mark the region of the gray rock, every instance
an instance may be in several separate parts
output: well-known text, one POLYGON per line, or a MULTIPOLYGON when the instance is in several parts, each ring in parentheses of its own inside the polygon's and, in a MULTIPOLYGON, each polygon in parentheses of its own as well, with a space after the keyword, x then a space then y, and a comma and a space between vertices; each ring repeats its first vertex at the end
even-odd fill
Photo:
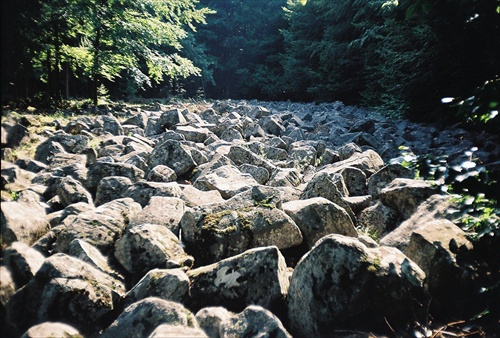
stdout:
POLYGON ((191 251, 196 253, 201 262, 212 262, 241 253, 251 248, 274 245, 281 249, 289 248, 300 244, 303 239, 300 230, 291 218, 282 211, 273 207, 248 207, 250 208, 228 209, 218 212, 213 212, 208 208, 187 209, 181 221, 183 240, 191 251))
POLYGON ((52 141, 47 142, 47 141, 38 146, 35 155, 35 160, 45 164, 50 164, 52 160, 53 157, 57 154, 64 153, 65 151, 63 147, 60 143, 52 141))
POLYGON ((105 254, 110 252, 117 238, 121 236, 133 214, 140 211, 142 207, 129 198, 118 199, 100 206, 95 209, 84 212, 77 215, 68 217, 57 227, 50 230, 57 236, 52 248, 56 252, 61 252, 65 253, 69 252, 70 243, 75 239, 82 239, 95 246, 105 254))
POLYGON ((279 319, 274 314, 260 306, 250 305, 244 311, 229 318, 223 321, 220 326, 220 338, 234 338, 251 336, 254 337, 265 337, 288 338, 292 337, 287 331, 279 319))
POLYGON ((120 123, 114 116, 110 115, 100 115, 95 119, 94 128, 102 128, 103 132, 107 132, 113 135, 123 135, 124 133, 123 129, 120 123))
POLYGON ((47 215, 47 219, 51 227, 53 228, 61 224, 63 220, 69 216, 78 214, 86 211, 93 210, 95 206, 82 202, 72 204, 66 207, 65 209, 54 212, 47 215))
POLYGON ((149 158, 148 165, 152 168, 158 165, 165 165, 174 170, 177 177, 191 173, 191 172, 196 166, 190 151, 189 147, 178 141, 172 140, 166 140, 166 141, 157 145, 152 152, 149 158))
POLYGON ((346 159, 326 166, 322 169, 328 172, 332 173, 339 172, 348 167, 352 167, 357 168, 363 171, 367 178, 379 170, 384 166, 384 161, 375 151, 371 150, 367 150, 361 153, 355 152, 354 151, 353 155, 346 159))
MULTIPOLYGON (((15 293, 17 288, 11 273, 7 267, 1 264, 0 269, 0 308, 3 315, 4 309, 8 303, 10 299, 15 293)), ((2 322, 3 324, 3 319, 2 322)))
POLYGON ((101 181, 106 177, 115 176, 121 176, 129 178, 133 183, 145 177, 144 171, 135 166, 131 164, 121 163, 97 162, 90 166, 88 173, 88 179, 85 185, 87 189, 91 191, 96 189, 101 181))
POLYGON ((354 237, 359 236, 350 217, 345 210, 334 203, 322 197, 318 197, 305 200, 300 200, 288 202, 283 204, 283 208, 287 215, 291 217, 300 229, 309 248, 311 248, 321 238, 330 234, 337 234, 354 237))
POLYGON ((156 328, 148 338, 177 338, 181 337, 198 338, 208 338, 204 331, 198 328, 188 327, 175 325, 163 324, 156 328))
POLYGON ((473 294, 476 286, 472 281, 474 272, 468 269, 464 263, 460 262, 460 258, 472 250, 473 246, 462 229, 446 219, 432 221, 423 225, 413 232, 405 252, 407 256, 418 264, 427 275, 426 286, 433 301, 433 307, 450 314, 458 314, 470 308, 474 300, 465 298, 464 294, 473 294))
POLYGON ((289 159, 298 163, 302 166, 313 165, 315 164, 317 155, 317 150, 313 146, 305 144, 301 142, 295 142, 290 145, 288 153, 289 155, 289 159))
POLYGON ((156 196, 165 197, 174 197, 178 198, 182 196, 182 191, 179 186, 176 182, 171 182, 165 183, 161 182, 157 182, 139 181, 132 185, 125 191, 124 196, 131 198, 138 203, 143 207, 149 204, 152 197, 156 196))
POLYGON ((240 254, 220 261, 211 265, 200 267, 187 272, 191 282, 190 289, 190 308, 199 309, 209 306, 222 306, 232 311, 242 311, 246 306, 254 304, 270 309, 280 308, 289 285, 285 260, 277 248, 273 246, 252 249, 240 254))
POLYGON ((249 164, 262 167, 266 169, 271 174, 277 167, 270 162, 266 160, 249 150, 241 146, 231 146, 228 154, 227 155, 228 158, 233 161, 236 165, 249 164))
POLYGON ((194 258, 186 254, 178 239, 172 232, 162 225, 150 224, 141 224, 139 225, 133 225, 128 227, 121 238, 116 241, 114 255, 119 262, 128 272, 139 275, 143 275, 150 270, 156 268, 174 268, 186 266, 188 267, 193 266, 194 258))
POLYGON ((49 230, 48 226, 49 224, 46 217, 46 210, 39 202, 2 202, 1 207, 1 222, 2 244, 7 245, 17 241, 30 245, 40 238, 49 230))
POLYGON ((435 193, 436 189, 428 182, 409 179, 397 178, 388 185, 388 186, 380 191, 379 196, 380 199, 383 203, 397 211, 402 220, 408 219, 416 211, 418 206, 429 197, 435 193))
POLYGON ((194 184, 195 187, 201 190, 215 190, 219 191, 222 197, 226 199, 230 198, 241 192, 259 184, 251 175, 242 173, 237 167, 230 165, 226 165, 218 168, 209 174, 199 177, 194 184))
POLYGON ((220 134, 220 139, 229 142, 239 141, 243 141, 245 139, 244 138, 239 129, 239 128, 234 127, 230 127, 226 129, 220 134))
POLYGON ((12 297, 8 305, 7 314, 10 321, 15 323, 17 331, 22 333, 35 324, 47 321, 60 321, 70 324, 81 332, 95 333, 100 329, 98 324, 101 319, 112 311, 114 307, 113 302, 124 293, 124 286, 117 280, 78 259, 62 254, 55 254, 47 259, 32 280, 12 297), (95 324, 89 328, 89 323, 95 324))
POLYGON ((285 132, 286 128, 283 126, 282 121, 278 116, 270 115, 272 116, 266 116, 261 118, 258 123, 261 125, 265 132, 276 136, 280 136, 281 134, 285 132))
POLYGON ((199 128, 191 126, 177 126, 175 130, 175 131, 180 134, 185 136, 185 140, 200 143, 202 143, 206 141, 210 135, 210 131, 206 128, 199 128))
POLYGON ((130 224, 144 224, 146 223, 162 225, 171 231, 177 236, 179 235, 180 222, 185 210, 185 205, 184 201, 178 198, 172 197, 153 196, 143 210, 133 215, 130 220, 130 224))
POLYGON ((158 165, 153 168, 152 168, 147 177, 148 182, 149 181, 156 182, 172 182, 177 180, 177 176, 174 170, 164 165, 158 165))
POLYGON ((83 337, 78 330, 71 326, 61 322, 45 322, 34 326, 28 329, 20 338, 32 338, 55 337, 64 337, 79 338, 83 338, 83 337))
POLYGON ((385 166, 378 171, 369 178, 367 182, 368 188, 368 194, 378 197, 379 192, 395 179, 398 178, 413 178, 413 175, 410 169, 404 167, 399 164, 390 164, 385 166))
POLYGON ((134 125, 139 127, 143 129, 145 128, 147 124, 148 116, 145 112, 138 112, 138 113, 124 121, 123 124, 124 125, 134 125))
POLYGON ((126 332, 127 337, 134 338, 141 338, 150 336, 156 328, 163 324, 167 324, 179 326, 196 328, 197 324, 193 314, 182 305, 178 303, 173 302, 154 297, 149 297, 127 307, 120 315, 101 335, 102 338, 114 338, 122 336, 126 332))
POLYGON ((79 181, 77 181, 70 176, 61 178, 57 186, 56 191, 58 197, 64 207, 75 203, 82 202, 87 203, 91 205, 93 204, 92 197, 89 192, 85 189, 79 181))
POLYGON ((88 147, 88 142, 89 140, 87 136, 79 135, 72 135, 61 133, 50 137, 45 141, 39 145, 36 150, 34 159, 41 162, 46 164, 50 162, 50 157, 57 153, 63 152, 67 152, 76 154, 80 153, 88 147))
POLYGON ((162 128, 165 128, 170 129, 178 124, 183 124, 187 122, 184 116, 179 109, 172 109, 161 113, 159 122, 162 128))
POLYGON ((207 191, 203 191, 196 188, 191 185, 179 185, 182 191, 181 199, 187 204, 185 205, 191 207, 198 206, 216 203, 220 203, 224 201, 219 191, 215 190, 207 191))
POLYGON ((356 153, 362 153, 362 151, 360 147, 354 143, 348 143, 337 149, 340 161, 346 160, 356 153))
POLYGON ((222 307, 207 307, 203 308, 196 313, 195 317, 202 330, 204 331, 209 338, 219 338, 220 326, 223 321, 230 318, 233 314, 226 309, 222 307))
POLYGON ((3 251, 3 262, 8 268, 12 275, 14 281, 17 288, 20 288, 28 283, 33 277, 43 264, 45 257, 38 251, 21 242, 14 242, 3 251))
POLYGON ((122 176, 108 176, 110 177, 105 177, 98 183, 95 201, 95 205, 98 206, 112 201, 113 200, 123 198, 127 189, 134 183, 129 178, 122 176))
POLYGON ((259 124, 255 123, 250 123, 243 128, 243 135, 244 139, 248 140, 252 137, 265 137, 265 132, 259 124))
POLYGON ((357 219, 357 223, 360 228, 365 232, 370 233, 374 237, 379 239, 384 236, 391 232, 398 224, 399 217, 397 212, 393 209, 378 201, 378 202, 360 212, 357 219))
POLYGON ((152 269, 124 296, 124 306, 126 307, 136 302, 148 297, 155 297, 175 302, 181 303, 187 295, 189 288, 189 279, 185 272, 179 269, 152 269))
POLYGON ((269 172, 265 168, 249 164, 243 164, 237 167, 243 173, 249 174, 260 184, 264 185, 269 179, 269 172))
POLYGON ((294 168, 277 168, 274 172, 267 183, 268 186, 279 187, 298 187, 301 183, 301 176, 298 170, 294 168))
POLYGON ((307 199, 317 197, 322 197, 336 204, 346 210, 346 211, 354 222, 355 217, 354 213, 348 203, 343 199, 348 193, 343 178, 340 174, 331 174, 324 171, 320 171, 314 175, 314 176, 307 184, 300 196, 301 199, 307 199))
POLYGON ((368 191, 367 186, 367 181, 365 173, 361 170, 357 168, 351 167, 347 167, 340 172, 344 180, 347 189, 350 196, 360 196, 367 195, 368 191))
POLYGON ((413 314, 411 304, 413 298, 422 300, 423 282, 425 274, 420 268, 397 249, 385 247, 368 248, 357 239, 338 235, 328 235, 318 242, 314 248, 299 261, 292 275, 288 296, 288 312, 293 334, 304 337, 329 337, 337 330, 387 328, 387 320, 394 328, 403 327, 411 320, 413 314))
POLYGON ((106 273, 117 279, 122 280, 123 278, 113 269, 109 263, 109 259, 105 256, 95 247, 88 243, 84 241, 79 239, 75 239, 70 243, 69 250, 69 255, 73 257, 77 258, 93 266, 101 271, 106 273))

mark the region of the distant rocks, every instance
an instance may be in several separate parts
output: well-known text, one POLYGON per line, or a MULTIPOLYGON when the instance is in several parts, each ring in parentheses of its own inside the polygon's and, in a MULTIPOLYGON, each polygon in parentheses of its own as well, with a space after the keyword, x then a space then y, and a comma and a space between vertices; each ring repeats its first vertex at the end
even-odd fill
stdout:
MULTIPOLYGON (((459 160, 462 151, 475 145, 466 131, 450 129, 440 135, 433 127, 391 120, 371 112, 341 104, 303 104, 276 102, 219 101, 210 103, 159 105, 116 111, 107 108, 105 115, 83 115, 53 129, 49 123, 39 135, 31 135, 33 125, 11 118, 2 123, 2 171, 0 309, 4 336, 143 337, 345 337, 350 331, 365 337, 370 333, 405 336, 416 322, 424 323, 430 314, 439 321, 470 317, 483 301, 494 302, 478 295, 481 264, 475 254, 478 249, 454 222, 451 201, 425 181, 414 180, 412 171, 389 161, 399 155, 398 145, 406 145, 416 153, 445 153, 459 160), (32 158, 16 158, 14 149, 29 141, 36 145, 32 158), (421 136, 439 134, 438 140, 421 136)), ((499 158, 499 146, 477 154, 499 158)))

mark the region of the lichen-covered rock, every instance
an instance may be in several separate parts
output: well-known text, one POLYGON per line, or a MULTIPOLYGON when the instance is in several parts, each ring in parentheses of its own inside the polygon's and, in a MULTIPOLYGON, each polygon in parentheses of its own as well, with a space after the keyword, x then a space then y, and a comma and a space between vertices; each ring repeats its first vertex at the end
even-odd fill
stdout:
POLYGON ((161 113, 159 122, 162 128, 165 128, 170 129, 178 124, 182 124, 186 123, 186 120, 184 116, 179 109, 170 109, 172 110, 168 110, 161 113))
POLYGON ((64 323, 58 322, 45 322, 34 326, 28 329, 20 338, 32 338, 55 337, 64 337, 79 338, 83 338, 79 331, 73 327, 64 323))
POLYGON ((209 204, 220 203, 225 202, 221 195, 219 191, 215 190, 205 191, 200 190, 196 188, 191 185, 185 185, 179 184, 182 191, 181 199, 185 202, 186 206, 192 207, 204 205, 209 204))
POLYGON ((146 224, 144 223, 156 224, 164 226, 174 233, 177 237, 179 234, 180 222, 185 210, 185 202, 178 198, 172 197, 152 196, 148 204, 144 208, 143 210, 133 215, 129 222, 132 224, 146 224))
POLYGON ((50 230, 57 236, 52 248, 56 252, 60 252, 67 253, 71 242, 75 239, 82 239, 95 246, 104 253, 108 253, 113 247, 115 241, 121 236, 133 214, 140 211, 142 207, 129 198, 125 198, 112 201, 98 207, 75 216, 69 216, 58 226, 50 230))
POLYGON ((283 204, 283 209, 294 221, 300 229, 309 248, 310 248, 321 238, 330 234, 337 234, 354 237, 359 236, 350 217, 345 210, 334 203, 322 197, 310 198, 312 199, 292 201, 283 204))
POLYGON ((95 201, 95 205, 98 206, 112 201, 113 200, 123 198, 127 189, 134 183, 129 178, 121 176, 112 176, 108 177, 105 177, 98 183, 95 201))
POLYGON ((232 311, 242 311, 246 306, 254 304, 262 306, 268 309, 276 309, 282 307, 284 297, 287 293, 289 282, 285 260, 276 246, 253 249, 210 265, 197 268, 187 272, 191 282, 190 289, 190 308, 199 309, 209 306, 222 306, 232 311))
POLYGON ((45 234, 49 230, 46 215, 46 210, 39 202, 2 202, 0 211, 1 229, 2 238, 1 239, 2 244, 7 245, 17 241, 30 245, 45 234))
POLYGON ((82 202, 90 204, 93 204, 92 196, 82 185, 79 181, 77 181, 70 176, 61 178, 57 186, 56 192, 63 207, 65 207, 71 204, 82 202))
POLYGON ((357 168, 363 171, 367 178, 379 170, 384 166, 384 161, 375 151, 371 150, 367 150, 361 153, 355 152, 348 158, 344 160, 325 166, 324 170, 331 172, 339 172, 343 169, 348 167, 352 167, 357 168))
POLYGON ((124 307, 148 297, 155 297, 167 300, 181 303, 187 295, 189 288, 189 278, 183 270, 179 269, 151 269, 124 297, 124 307))
POLYGON ((241 146, 237 145, 238 146, 231 146, 227 157, 233 161, 237 165, 250 164, 262 167, 266 169, 270 173, 272 173, 276 167, 271 162, 267 160, 247 149, 241 146))
POLYGON ((226 309, 222 307, 207 307, 203 308, 197 312, 195 317, 199 325, 209 338, 219 338, 220 326, 223 321, 230 318, 233 314, 226 309))
POLYGON ((298 187, 301 183, 301 177, 299 171, 295 168, 277 168, 274 172, 267 183, 268 186, 281 187, 298 187))
POLYGON ((22 333, 32 326, 45 321, 59 321, 67 323, 75 327, 81 332, 96 333, 101 327, 100 321, 114 309, 114 301, 124 294, 125 287, 122 283, 88 264, 78 259, 62 254, 55 254, 47 259, 32 280, 12 297, 8 305, 7 312, 9 320, 15 325, 16 332, 22 333), (89 328, 89 322, 93 324, 89 328))
POLYGON ((176 130, 177 133, 184 135, 185 139, 188 141, 196 142, 197 143, 201 143, 205 142, 208 137, 210 136, 210 132, 209 129, 205 128, 201 128, 190 126, 177 126, 175 130, 176 130))
POLYGON ((424 225, 437 219, 447 219, 453 221, 455 216, 454 216, 449 212, 450 208, 455 208, 455 207, 450 196, 436 194, 430 197, 422 203, 419 206, 412 216, 401 224, 395 229, 381 239, 380 244, 387 246, 393 246, 404 252, 405 252, 412 234, 415 230, 424 225))
POLYGON ((176 325, 176 326, 198 328, 196 320, 193 314, 181 304, 154 297, 148 297, 127 307, 120 315, 101 335, 102 338, 115 338, 125 335, 131 338, 139 338, 148 337, 159 326, 163 324, 176 325))
POLYGON ((54 154, 59 153, 66 151, 67 152, 77 154, 81 152, 88 147, 89 137, 82 135, 70 135, 63 132, 50 137, 45 141, 38 146, 35 153, 35 160, 39 161, 46 164, 50 163, 51 158, 54 154))
POLYGON ((152 168, 147 177, 148 182, 149 181, 156 182, 171 182, 176 181, 177 177, 174 170, 164 165, 158 165, 153 168, 152 168))
POLYGON ((251 175, 242 173, 237 167, 230 165, 226 165, 218 168, 209 174, 208 174, 197 179, 194 185, 197 188, 201 190, 215 190, 219 191, 222 197, 226 199, 230 198, 241 192, 259 184, 251 175))
POLYGON ((376 237, 380 238, 391 232, 397 226, 399 218, 398 213, 393 209, 378 201, 373 205, 361 211, 358 216, 357 221, 358 226, 366 231, 373 233, 376 237))
POLYGON ((263 185, 266 184, 269 179, 270 175, 268 171, 265 168, 257 166, 250 164, 243 164, 237 167, 243 173, 250 174, 258 183, 263 185))
POLYGON ((346 187, 350 196, 362 196, 367 194, 367 183, 366 174, 361 170, 357 168, 353 167, 347 167, 340 171, 346 187))
POLYGON ((175 174, 179 177, 188 174, 195 168, 196 164, 191 154, 189 147, 178 141, 174 140, 167 140, 162 143, 158 144, 151 153, 148 162, 149 167, 153 168, 158 165, 165 165, 174 170, 175 174))
POLYGON ((204 263, 210 263, 234 255, 241 253, 248 249, 265 246, 276 245, 279 249, 289 248, 300 244, 303 240, 301 232, 292 219, 280 209, 267 207, 251 207, 232 210, 225 210, 217 212, 212 212, 207 208, 187 209, 181 221, 183 240, 188 248, 204 263))
POLYGON ((165 197, 174 197, 178 198, 182 196, 182 192, 179 186, 176 182, 169 182, 165 183, 161 182, 157 182, 139 181, 132 185, 125 191, 124 196, 131 198, 138 203, 143 207, 149 204, 152 197, 156 196, 165 197))
POLYGON ((133 183, 145 177, 144 171, 135 166, 131 164, 123 163, 97 162, 90 166, 88 173, 88 178, 85 187, 91 191, 95 191, 99 184, 105 177, 114 176, 121 176, 129 178, 133 183))
MULTIPOLYGON (((11 273, 7 267, 1 264, 0 269, 0 304, 1 314, 4 314, 4 309, 10 299, 15 293, 17 288, 11 273)), ((2 321, 3 324, 3 318, 2 321)))
POLYGON ((470 299, 464 299, 464 294, 474 293, 474 287, 480 288, 473 283, 472 272, 460 259, 473 249, 472 242, 470 242, 465 232, 453 223, 445 219, 440 219, 423 225, 413 232, 405 252, 407 256, 418 264, 427 275, 426 286, 433 301, 433 307, 449 315, 454 313, 458 314, 467 309, 474 300, 470 299))
POLYGON ((14 242, 3 251, 3 262, 8 268, 11 273, 17 288, 20 288, 29 282, 33 277, 42 265, 45 259, 45 257, 38 251, 21 242, 14 242))
POLYGON ((122 237, 116 242, 114 254, 116 258, 128 272, 135 274, 141 275, 154 268, 175 268, 185 266, 192 266, 194 259, 185 253, 177 237, 169 230, 165 226, 153 224, 142 224, 138 225, 132 225, 128 227, 122 237))
POLYGON ((271 312, 260 306, 252 305, 246 308, 242 312, 231 317, 223 321, 220 325, 220 338, 235 338, 251 336, 254 337, 265 337, 288 338, 292 337, 287 331, 279 319, 271 312))
POLYGON ((390 322, 392 327, 403 328, 412 318, 412 307, 418 308, 418 302, 413 303, 413 299, 422 300, 424 273, 420 268, 397 249, 385 247, 368 248, 357 239, 339 235, 329 235, 320 240, 298 263, 291 278, 288 296, 288 312, 294 335, 305 337, 329 337, 337 330, 366 328, 372 330, 387 328, 386 321, 390 322))
POLYGON ((148 338, 178 338, 182 337, 197 338, 208 338, 204 331, 198 328, 189 327, 174 325, 166 324, 162 324, 155 329, 148 338))
POLYGON ((375 197, 378 197, 379 192, 389 184, 396 178, 412 178, 413 175, 410 169, 404 167, 399 164, 390 164, 383 167, 369 178, 367 181, 368 191, 369 194, 375 197))
POLYGON ((414 214, 418 206, 429 197, 437 191, 429 182, 400 178, 396 178, 385 188, 379 192, 379 197, 382 202, 397 211, 403 221, 414 214))
POLYGON ((113 269, 109 263, 109 258, 103 255, 97 248, 86 242, 80 239, 75 239, 70 243, 69 250, 68 254, 73 257, 77 258, 112 276, 117 279, 122 280, 123 278, 113 269))

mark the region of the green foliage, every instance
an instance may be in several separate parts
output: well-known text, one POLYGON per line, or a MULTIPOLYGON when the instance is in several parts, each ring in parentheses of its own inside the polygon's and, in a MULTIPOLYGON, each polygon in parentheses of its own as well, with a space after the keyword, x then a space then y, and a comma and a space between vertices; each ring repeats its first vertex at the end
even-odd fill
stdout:
POLYGON ((449 193, 454 195, 454 202, 459 206, 459 210, 454 211, 462 228, 472 233, 474 238, 478 239, 485 235, 500 235, 500 209, 497 201, 493 197, 497 195, 496 186, 498 182, 490 176, 488 170, 483 166, 477 164, 474 154, 478 149, 474 148, 465 152, 464 157, 459 164, 451 164, 447 156, 422 155, 418 156, 414 155, 408 147, 400 146, 402 156, 394 161, 413 170, 417 179, 431 180, 443 193, 449 193))

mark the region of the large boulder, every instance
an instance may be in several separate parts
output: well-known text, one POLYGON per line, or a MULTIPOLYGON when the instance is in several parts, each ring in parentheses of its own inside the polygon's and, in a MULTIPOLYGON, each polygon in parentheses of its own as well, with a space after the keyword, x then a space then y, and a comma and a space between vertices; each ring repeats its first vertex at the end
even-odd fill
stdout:
POLYGON ((143 210, 133 215, 129 222, 132 224, 146 224, 144 223, 156 224, 164 226, 174 233, 177 237, 179 234, 180 222, 185 210, 185 202, 179 198, 158 196, 152 196, 148 204, 144 208, 143 210))
POLYGON ((194 259, 185 253, 183 248, 177 237, 169 230, 165 226, 153 224, 142 224, 138 225, 132 225, 128 227, 121 238, 116 242, 115 247, 114 254, 116 258, 128 272, 142 276, 148 271, 154 268, 175 268, 185 266, 192 267, 194 259))
POLYGON ((95 205, 98 206, 112 201, 116 199, 123 198, 127 189, 133 184, 131 179, 126 177, 120 176, 112 176, 108 177, 105 177, 98 183, 95 201, 95 205))
POLYGON ((145 177, 144 171, 135 166, 131 164, 123 163, 97 162, 90 166, 88 173, 88 177, 87 181, 85 185, 91 192, 95 190, 103 179, 110 176, 121 176, 129 178, 133 183, 145 177))
POLYGON ((359 236, 350 217, 344 209, 332 202, 322 197, 310 198, 312 199, 292 201, 283 204, 283 208, 287 215, 291 217, 300 229, 309 248, 310 248, 321 238, 330 234, 337 234, 354 237, 359 236))
POLYGON ((331 337, 338 330, 360 329, 377 330, 387 330, 387 321, 396 329, 404 328, 414 316, 413 309, 419 306, 418 300, 422 301, 424 273, 420 268, 397 249, 385 247, 368 248, 357 239, 340 235, 329 235, 320 240, 298 263, 291 278, 288 296, 288 312, 294 335, 305 337, 331 337))
POLYGON ((158 144, 151 153, 148 163, 149 167, 153 168, 158 165, 165 165, 174 170, 177 177, 190 174, 197 164, 194 160, 191 154, 190 148, 181 142, 174 140, 167 140, 162 143, 158 144))
POLYGON ((43 205, 36 201, 24 202, 19 201, 15 202, 2 202, 1 209, 1 232, 2 236, 1 241, 3 245, 9 245, 14 242, 18 241, 23 242, 29 245, 33 244, 36 240, 43 236, 49 229, 49 224, 46 217, 46 210, 43 205))
POLYGON ((197 338, 208 338, 204 331, 199 328, 190 327, 182 326, 167 324, 162 324, 155 328, 155 329, 148 338, 178 338, 182 337, 197 338))
POLYGON ((247 306, 253 304, 262 306, 268 309, 279 309, 283 304, 283 300, 287 292, 289 283, 285 260, 276 246, 253 249, 210 265, 200 267, 187 272, 190 279, 190 308, 199 309, 209 306, 222 306, 232 311, 241 311, 247 306))
POLYGON ((215 190, 219 191, 222 197, 226 199, 230 198, 241 192, 259 184, 251 175, 242 173, 237 167, 230 165, 226 165, 218 168, 209 174, 198 178, 194 184, 195 187, 201 190, 215 190))
POLYGON ((420 227, 437 219, 447 219, 453 221, 454 217, 449 211, 455 207, 450 196, 437 194, 430 197, 419 205, 417 209, 411 217, 402 223, 395 229, 386 235, 380 240, 380 244, 386 246, 392 246, 397 248, 403 252, 405 252, 413 232, 420 227))
POLYGON ((33 325, 47 321, 59 321, 67 323, 84 333, 97 333, 101 327, 104 319, 114 308, 114 303, 125 291, 124 285, 119 281, 78 259, 62 254, 55 254, 47 259, 30 282, 13 296, 8 305, 8 319, 15 324, 15 328, 20 334, 33 325))
POLYGON ((259 306, 254 305, 250 305, 242 312, 227 319, 220 324, 220 338, 232 338, 252 336, 253 337, 265 337, 288 338, 292 337, 287 331, 279 319, 271 312, 259 306))
POLYGON ((357 168, 363 171, 368 179, 372 175, 379 170, 384 166, 384 161, 375 151, 371 150, 367 150, 361 153, 355 152, 348 158, 344 160, 326 166, 322 169, 332 173, 339 172, 348 167, 352 167, 357 168))
POLYGON ((157 182, 139 181, 134 184, 127 189, 124 193, 124 197, 128 197, 132 199, 143 207, 147 206, 151 200, 154 196, 167 197, 173 197, 178 198, 182 196, 182 191, 179 186, 176 182, 171 182, 165 183, 161 182, 157 182))
POLYGON ((81 183, 70 176, 66 176, 61 179, 58 184, 56 190, 57 195, 63 207, 76 203, 80 202, 84 202, 93 205, 92 195, 83 187, 81 183))
POLYGON ((403 220, 407 219, 414 214, 420 204, 436 192, 436 189, 428 182, 416 180, 400 178, 396 178, 386 187, 379 192, 379 198, 383 203, 397 211, 401 219, 403 220))
POLYGON ((34 326, 28 329, 20 338, 31 338, 54 337, 64 337, 79 338, 83 338, 83 337, 78 330, 71 326, 61 322, 45 322, 34 326))
POLYGON ((197 312, 195 317, 198 323, 203 330, 209 338, 219 338, 220 326, 223 321, 230 318, 233 314, 223 307, 217 307, 209 307, 203 308, 197 312))
POLYGON ((187 209, 181 221, 183 240, 189 249, 194 252, 201 262, 210 263, 243 252, 248 249, 258 247, 274 245, 281 249, 293 247, 300 244, 303 239, 300 230, 291 218, 278 208, 266 207, 253 207, 224 210, 217 212, 211 212, 209 208, 200 208, 187 209))
POLYGON ((472 304, 482 295, 469 298, 463 294, 475 294, 479 288, 474 281, 472 270, 468 269, 464 259, 473 248, 465 232, 447 219, 442 219, 424 224, 413 232, 405 252, 407 256, 418 264, 427 275, 426 286, 433 301, 432 306, 442 314, 446 312, 446 316, 461 315, 469 309, 473 308, 472 304))
POLYGON ((125 307, 148 297, 155 297, 170 301, 182 303, 188 293, 189 287, 189 278, 183 270, 177 269, 151 269, 124 297, 124 303, 125 307))
POLYGON ((55 234, 56 238, 51 248, 56 252, 60 252, 67 253, 71 242, 75 239, 82 239, 95 246, 103 252, 106 253, 110 252, 113 247, 115 241, 121 236, 133 214, 141 210, 140 205, 134 202, 130 197, 113 201, 100 206, 98 208, 87 211, 74 216, 67 217, 60 225, 50 231, 55 234))
POLYGON ((379 192, 389 184, 396 178, 412 178, 413 174, 410 169, 406 168, 399 164, 390 164, 383 167, 374 174, 367 180, 368 192, 371 196, 378 197, 379 192))
POLYGON ((104 256, 97 248, 90 244, 80 239, 75 239, 70 243, 69 250, 68 254, 85 262, 117 279, 122 280, 123 278, 112 266, 111 261, 108 257, 104 256))
POLYGON ((14 281, 17 288, 20 288, 29 282, 40 268, 44 262, 45 258, 40 252, 30 247, 26 244, 21 242, 14 242, 3 251, 2 263, 6 265, 11 273, 14 281))
POLYGON ((101 335, 102 338, 115 338, 125 335, 130 338, 141 338, 150 336, 156 328, 163 324, 168 324, 177 326, 197 328, 196 320, 193 314, 181 304, 154 297, 148 297, 127 307, 120 315, 101 335))

